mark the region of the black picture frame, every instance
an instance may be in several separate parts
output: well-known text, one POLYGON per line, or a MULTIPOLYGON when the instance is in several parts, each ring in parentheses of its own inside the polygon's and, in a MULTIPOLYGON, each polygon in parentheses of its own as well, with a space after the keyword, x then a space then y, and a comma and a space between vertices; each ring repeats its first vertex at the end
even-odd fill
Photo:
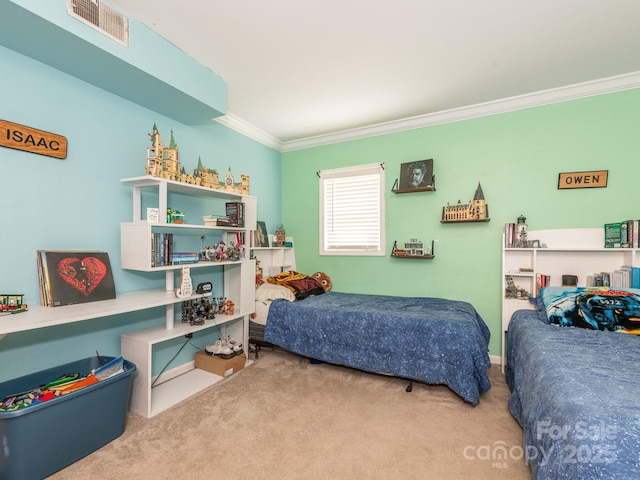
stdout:
POLYGON ((401 164, 398 190, 404 192, 420 191, 429 190, 434 190, 433 159, 424 159, 401 164))
POLYGON ((257 221, 256 230, 254 233, 254 247, 269 247, 269 239, 265 222, 261 221, 257 221))

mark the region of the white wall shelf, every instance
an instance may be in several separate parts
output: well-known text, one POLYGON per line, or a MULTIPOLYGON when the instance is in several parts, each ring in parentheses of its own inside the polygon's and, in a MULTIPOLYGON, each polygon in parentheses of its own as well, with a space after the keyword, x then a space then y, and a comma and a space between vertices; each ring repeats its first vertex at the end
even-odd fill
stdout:
POLYGON ((503 373, 505 368, 506 348, 506 335, 512 314, 517 310, 536 308, 526 299, 505 298, 505 294, 508 277, 512 277, 515 284, 535 297, 537 276, 541 274, 550 276, 550 286, 562 286, 562 275, 576 275, 578 279, 578 286, 585 286, 587 277, 596 273, 617 271, 622 265, 639 266, 639 249, 619 248, 604 248, 604 227, 593 229, 567 229, 528 231, 528 238, 546 244, 547 248, 505 248, 505 239, 502 235, 502 328, 501 351, 503 373), (521 268, 531 269, 522 273, 521 268))
MULTIPOLYGON (((273 247, 252 247, 254 256, 262 268, 264 277, 272 276, 284 271, 292 270, 296 270, 296 264, 294 248, 290 247, 275 246, 273 247)), ((286 237, 286 241, 293 243, 292 237, 286 237)))
MULTIPOLYGON (((115 299, 56 307, 34 306, 29 306, 26 312, 4 316, 0 318, 0 336, 12 333, 66 324, 152 308, 162 306, 171 305, 176 302, 175 293, 160 289, 144 291, 121 293, 115 299)), ((194 295, 189 298, 199 298, 204 295, 194 295)))

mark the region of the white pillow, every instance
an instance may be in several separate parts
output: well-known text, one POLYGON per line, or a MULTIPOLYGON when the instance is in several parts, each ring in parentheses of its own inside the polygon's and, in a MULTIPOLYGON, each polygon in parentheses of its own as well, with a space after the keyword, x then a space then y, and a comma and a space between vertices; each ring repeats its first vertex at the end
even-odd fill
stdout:
POLYGON ((255 299, 261 301, 281 299, 284 299, 292 302, 296 300, 294 293, 286 287, 265 282, 256 289, 255 299))

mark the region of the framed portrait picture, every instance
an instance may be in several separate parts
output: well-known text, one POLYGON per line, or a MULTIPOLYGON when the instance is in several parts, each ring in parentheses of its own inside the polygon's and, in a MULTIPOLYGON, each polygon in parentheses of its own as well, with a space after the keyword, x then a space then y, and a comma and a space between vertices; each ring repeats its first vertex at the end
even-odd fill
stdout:
POLYGON ((269 247, 269 240, 266 226, 265 222, 257 221, 257 228, 254 234, 254 247, 269 247))
POLYGON ((407 191, 416 190, 433 189, 433 159, 429 159, 425 160, 420 160, 401 164, 400 180, 398 189, 407 191))

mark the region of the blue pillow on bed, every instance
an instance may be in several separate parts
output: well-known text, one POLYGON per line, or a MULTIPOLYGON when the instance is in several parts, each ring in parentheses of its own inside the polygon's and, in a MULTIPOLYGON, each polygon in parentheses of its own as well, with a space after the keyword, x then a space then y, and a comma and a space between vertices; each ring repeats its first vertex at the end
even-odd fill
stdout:
POLYGON ((538 297, 530 297, 529 302, 533 304, 538 314, 539 319, 548 325, 550 322, 547 316, 546 309, 543 301, 541 297, 537 296, 538 297))
POLYGON ((597 330, 640 334, 640 290, 603 287, 548 287, 541 289, 539 298, 549 323, 561 326, 566 326, 597 330))

